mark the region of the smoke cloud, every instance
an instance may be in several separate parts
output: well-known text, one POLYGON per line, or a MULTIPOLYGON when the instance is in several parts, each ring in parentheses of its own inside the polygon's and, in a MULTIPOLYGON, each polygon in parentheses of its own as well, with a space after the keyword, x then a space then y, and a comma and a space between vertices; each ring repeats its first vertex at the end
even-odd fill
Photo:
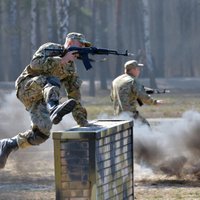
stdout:
POLYGON ((11 92, 13 93, 7 94, 1 97, 0 112, 0 137, 2 138, 7 137, 11 137, 13 136, 20 131, 23 131, 29 128, 30 124, 30 119, 22 104, 18 101, 16 97, 15 92, 11 92))
MULTIPOLYGON (((134 161, 141 174, 142 173, 146 174, 148 172, 149 175, 152 176, 152 174, 163 174, 168 176, 172 176, 183 177, 189 175, 195 176, 198 179, 200 179, 200 113, 196 111, 191 110, 184 113, 181 118, 163 119, 155 119, 149 120, 151 127, 142 124, 138 121, 134 122, 134 161)), ((131 120, 131 117, 126 113, 114 118, 115 119, 131 120)), ((100 119, 113 119, 113 117, 103 114, 98 117, 100 119)))
MULTIPOLYGON (((4 170, 11 170, 13 173, 26 175, 35 170, 42 169, 47 170, 47 166, 50 168, 49 173, 52 172, 53 166, 53 141, 50 137, 47 141, 37 146, 32 146, 28 148, 22 149, 17 150, 19 151, 14 152, 10 155, 7 163, 5 169, 0 171, 0 180, 4 175, 4 170)), ((15 91, 4 95, 0 94, 0 139, 13 137, 19 133, 27 130, 31 128, 31 122, 29 114, 25 109, 22 103, 18 100, 16 96, 15 91)), ((56 131, 67 130, 73 126, 77 125, 73 118, 71 113, 63 118, 62 122, 57 125, 54 125, 51 132, 56 131)), ((45 174, 48 172, 46 170, 45 174)))
POLYGON ((135 162, 140 165, 151 169, 155 173, 163 173, 169 176, 175 175, 178 177, 189 175, 193 175, 200 179, 200 117, 200 113, 193 111, 188 111, 183 114, 181 118, 167 121, 164 121, 152 126, 152 128, 146 127, 148 126, 135 125, 134 130, 134 152, 135 162))
MULTIPOLYGON (((19 132, 23 132, 30 128, 31 126, 30 116, 29 115, 22 103, 18 100, 16 96, 15 91, 14 91, 9 94, 3 95, 5 96, 0 97, 0 138, 11 137, 12 137, 19 133, 19 132)), ((73 118, 71 114, 65 116, 60 124, 53 126, 52 131, 63 130, 68 129, 71 127, 76 125, 76 123, 73 118)))

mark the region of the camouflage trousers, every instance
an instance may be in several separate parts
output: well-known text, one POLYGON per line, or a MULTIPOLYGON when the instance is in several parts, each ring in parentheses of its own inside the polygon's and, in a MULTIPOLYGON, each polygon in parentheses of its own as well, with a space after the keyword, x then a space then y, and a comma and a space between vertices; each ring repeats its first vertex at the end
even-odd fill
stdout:
MULTIPOLYGON (((17 136, 18 145, 22 148, 32 145, 38 145, 48 139, 50 135, 50 131, 52 127, 52 123, 50 119, 50 115, 46 105, 49 99, 54 101, 59 100, 60 96, 60 87, 59 82, 56 78, 52 77, 48 78, 44 76, 36 76, 38 77, 28 78, 24 79, 17 87, 17 96, 24 105, 29 113, 31 118, 31 129, 23 133, 19 133, 17 136)), ((81 104, 78 100, 77 104, 72 113, 73 117, 80 126, 85 126, 87 123, 87 112, 85 108, 81 104)))
POLYGON ((31 145, 38 145, 45 141, 49 138, 50 134, 50 131, 52 127, 52 123, 50 119, 50 115, 46 105, 49 99, 55 100, 59 100, 59 87, 48 82, 47 77, 43 76, 36 76, 38 77, 28 78, 24 79, 17 87, 17 96, 21 102, 25 105, 27 111, 29 112, 31 120, 31 129, 23 133, 19 133, 17 136, 17 140, 19 147, 24 148, 31 145))
POLYGON ((82 126, 86 126, 88 124, 87 117, 87 110, 79 103, 81 102, 77 102, 77 104, 75 108, 73 109, 72 114, 73 118, 74 118, 78 125, 82 126))

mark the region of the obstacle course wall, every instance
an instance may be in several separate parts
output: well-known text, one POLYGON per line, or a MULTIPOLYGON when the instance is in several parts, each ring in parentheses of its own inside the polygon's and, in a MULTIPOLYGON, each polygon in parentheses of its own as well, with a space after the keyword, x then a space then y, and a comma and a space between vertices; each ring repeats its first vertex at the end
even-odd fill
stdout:
POLYGON ((99 120, 94 122, 91 127, 76 127, 66 131, 55 132, 53 133, 54 147, 55 171, 56 193, 56 199, 59 200, 120 200, 132 200, 134 195, 133 184, 133 121, 115 120, 99 120))

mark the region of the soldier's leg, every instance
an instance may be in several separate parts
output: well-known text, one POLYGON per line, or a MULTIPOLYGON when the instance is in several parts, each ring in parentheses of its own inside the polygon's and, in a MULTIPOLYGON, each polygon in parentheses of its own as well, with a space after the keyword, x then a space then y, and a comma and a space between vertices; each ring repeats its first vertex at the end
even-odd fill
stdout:
POLYGON ((20 99, 27 109, 28 111, 31 107, 33 103, 42 100, 46 101, 46 105, 50 114, 50 118, 54 124, 58 124, 62 119, 63 116, 71 112, 74 108, 76 104, 76 102, 73 98, 59 105, 60 93, 60 88, 61 84, 59 79, 55 77, 54 77, 36 76, 38 77, 28 78, 26 79, 19 85, 17 93, 18 98, 20 99))
POLYGON ((150 124, 149 123, 144 117, 140 115, 138 111, 136 111, 133 115, 133 117, 134 119, 139 121, 141 123, 146 125, 150 127, 150 124))
POLYGON ((44 142, 48 139, 50 135, 50 131, 52 127, 52 122, 51 122, 48 109, 46 107, 46 103, 43 101, 40 102, 33 105, 29 111, 31 118, 32 126, 31 130, 29 130, 23 133, 19 133, 17 136, 17 141, 20 148, 24 148, 33 145, 39 145, 44 142))
POLYGON ((87 112, 85 108, 79 103, 77 103, 77 104, 74 109, 73 108, 72 114, 75 120, 78 124, 79 125, 83 127, 83 126, 87 126, 88 125, 87 116, 87 112))
POLYGON ((47 107, 50 113, 50 118, 53 124, 57 124, 61 121, 63 116, 71 112, 73 112, 72 111, 76 105, 76 101, 73 99, 68 100, 59 105, 60 87, 61 85, 59 79, 58 79, 54 77, 48 77, 47 79, 47 83, 44 88, 43 91, 44 98, 46 103, 47 103, 47 107))
POLYGON ((46 107, 46 103, 43 101, 39 102, 41 103, 38 102, 32 105, 29 111, 31 117, 32 125, 32 129, 27 131, 23 133, 19 133, 19 134, 12 138, 8 138, 1 140, 0 141, 0 168, 4 168, 5 165, 8 157, 11 152, 16 150, 19 148, 23 148, 34 145, 38 145, 44 142, 48 139, 50 134, 50 130, 52 126, 52 123, 49 116, 49 112, 46 107))
POLYGON ((76 100, 77 104, 73 110, 72 113, 73 117, 77 123, 78 125, 83 126, 88 126, 89 124, 87 120, 87 112, 85 108, 81 105, 81 96, 80 89, 82 82, 78 76, 76 75, 72 77, 70 86, 70 88, 68 84, 65 85, 65 88, 68 92, 68 97, 76 100))

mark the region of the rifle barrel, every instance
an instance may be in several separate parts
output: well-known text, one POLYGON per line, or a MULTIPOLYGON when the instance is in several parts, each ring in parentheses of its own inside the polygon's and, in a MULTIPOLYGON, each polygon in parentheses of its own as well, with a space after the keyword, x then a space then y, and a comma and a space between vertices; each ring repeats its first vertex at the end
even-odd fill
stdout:
POLYGON ((135 54, 131 53, 127 53, 127 56, 135 56, 135 54))

